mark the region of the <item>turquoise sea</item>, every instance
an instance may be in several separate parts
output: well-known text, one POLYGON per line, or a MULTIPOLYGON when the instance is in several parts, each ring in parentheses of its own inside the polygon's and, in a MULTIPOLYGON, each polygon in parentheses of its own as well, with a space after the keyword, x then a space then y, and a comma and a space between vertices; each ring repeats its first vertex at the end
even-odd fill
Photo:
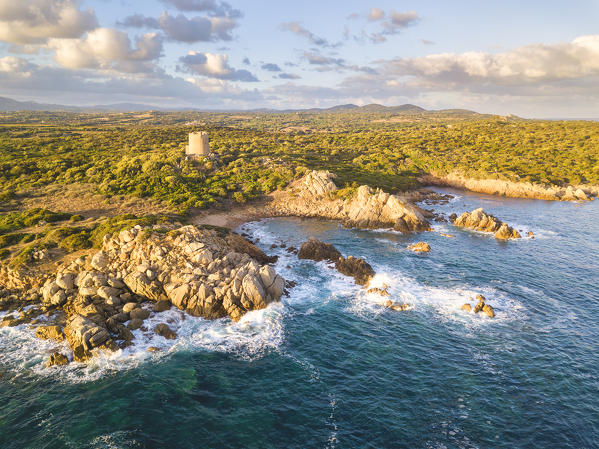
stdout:
POLYGON ((0 329, 0 448, 563 448, 599 448, 599 201, 583 204, 510 199, 454 192, 458 196, 447 205, 432 207, 447 214, 481 207, 525 232, 532 230, 536 238, 501 242, 488 235, 434 223, 435 231, 416 235, 346 229, 333 222, 285 218, 249 223, 239 229, 253 235, 267 252, 280 255, 276 270, 298 284, 281 303, 247 315, 239 324, 182 317, 178 311, 165 312, 181 337, 175 343, 136 330, 137 347, 89 364, 47 369, 43 365, 52 344, 35 339, 25 326, 0 329), (333 244, 345 255, 364 257, 378 272, 375 282, 388 284, 392 299, 413 304, 411 311, 393 312, 379 305, 384 298, 366 293, 325 263, 300 261, 280 248, 269 250, 272 243, 298 246, 311 235, 333 244), (495 319, 460 311, 461 305, 480 292, 498 313, 495 319), (413 254, 404 248, 422 239, 432 246, 430 254, 413 254), (159 353, 146 352, 148 346, 163 348, 159 353))

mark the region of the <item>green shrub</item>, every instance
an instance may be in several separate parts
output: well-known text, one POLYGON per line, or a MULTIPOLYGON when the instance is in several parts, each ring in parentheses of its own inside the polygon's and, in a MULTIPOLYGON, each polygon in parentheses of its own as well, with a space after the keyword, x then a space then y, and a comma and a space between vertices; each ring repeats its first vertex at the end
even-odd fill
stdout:
POLYGON ((20 212, 16 212, 0 215, 0 235, 8 233, 17 230, 36 225, 43 221, 49 223, 66 220, 70 218, 72 214, 54 212, 41 208, 36 208, 20 212))
POLYGON ((7 202, 16 198, 16 194, 14 190, 15 189, 8 189, 0 193, 0 203, 5 202, 7 202))
POLYGON ((78 233, 70 235, 62 240, 58 245, 59 247, 67 252, 73 252, 78 250, 91 248, 93 245, 90 239, 91 234, 87 229, 78 233))

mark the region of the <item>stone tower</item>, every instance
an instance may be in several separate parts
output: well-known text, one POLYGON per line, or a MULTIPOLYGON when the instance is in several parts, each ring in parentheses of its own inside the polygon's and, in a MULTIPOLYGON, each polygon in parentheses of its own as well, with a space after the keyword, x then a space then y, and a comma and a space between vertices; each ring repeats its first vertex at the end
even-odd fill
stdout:
POLYGON ((200 132, 193 132, 189 134, 189 141, 186 147, 186 154, 187 158, 206 157, 210 155, 209 138, 207 132, 202 131, 200 132))

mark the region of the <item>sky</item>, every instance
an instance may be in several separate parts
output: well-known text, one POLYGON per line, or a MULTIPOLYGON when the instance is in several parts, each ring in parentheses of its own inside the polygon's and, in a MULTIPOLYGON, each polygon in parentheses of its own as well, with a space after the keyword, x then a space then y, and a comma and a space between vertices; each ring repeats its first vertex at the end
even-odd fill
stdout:
POLYGON ((439 1, 277 0, 0 0, 0 96, 22 100, 77 105, 140 103, 158 107, 216 109, 294 108, 327 107, 345 103, 397 105, 411 103, 428 109, 463 108, 481 112, 543 118, 599 118, 599 0, 439 1))

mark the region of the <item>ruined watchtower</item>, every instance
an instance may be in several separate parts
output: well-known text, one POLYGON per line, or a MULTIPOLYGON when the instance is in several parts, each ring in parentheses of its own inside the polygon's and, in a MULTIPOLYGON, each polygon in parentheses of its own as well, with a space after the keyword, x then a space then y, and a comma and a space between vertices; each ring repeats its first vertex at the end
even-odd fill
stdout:
POLYGON ((200 132, 193 132, 189 134, 189 141, 186 147, 186 158, 193 158, 208 157, 210 154, 209 140, 207 132, 202 131, 200 132))

